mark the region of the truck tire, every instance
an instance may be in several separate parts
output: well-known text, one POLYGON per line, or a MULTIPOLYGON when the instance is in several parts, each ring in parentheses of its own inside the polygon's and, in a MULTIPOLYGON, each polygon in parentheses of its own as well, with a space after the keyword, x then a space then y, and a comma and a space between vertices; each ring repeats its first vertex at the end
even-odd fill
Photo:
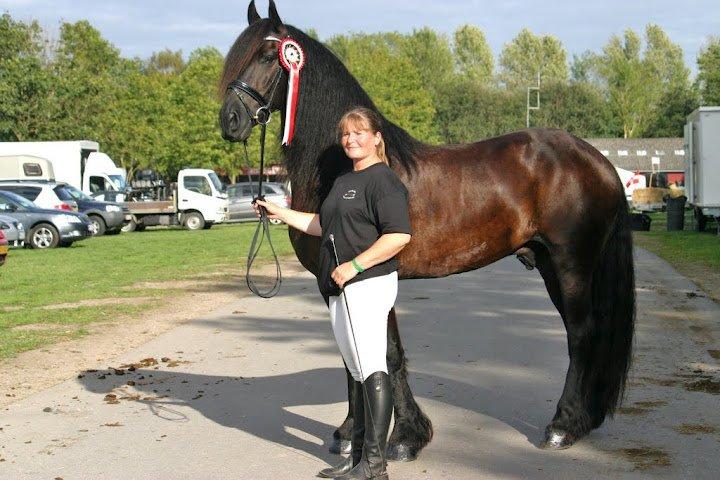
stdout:
POLYGON ((138 225, 132 218, 128 223, 123 224, 121 228, 121 232, 125 233, 129 233, 134 231, 137 229, 138 225))
POLYGON ((44 249, 57 247, 60 241, 60 237, 56 228, 50 224, 46 223, 40 223, 32 228, 29 233, 29 242, 32 249, 44 249))
POLYGON ((200 230, 204 228, 206 223, 203 216, 198 212, 190 212, 186 214, 185 213, 183 222, 185 227, 189 230, 200 230))
POLYGON ((707 224, 707 217, 703 214, 702 209, 698 208, 699 207, 694 207, 693 211, 695 219, 694 223, 695 231, 700 232, 704 232, 706 228, 707 224))
POLYGON ((101 236, 105 234, 106 230, 106 225, 103 218, 97 215, 90 215, 89 217, 94 227, 94 231, 93 236, 101 236))

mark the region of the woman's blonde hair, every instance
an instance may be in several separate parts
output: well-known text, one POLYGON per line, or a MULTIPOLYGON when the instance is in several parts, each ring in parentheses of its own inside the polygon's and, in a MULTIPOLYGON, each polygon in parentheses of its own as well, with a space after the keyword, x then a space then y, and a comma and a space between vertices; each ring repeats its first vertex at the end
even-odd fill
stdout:
POLYGON ((373 134, 380 133, 380 141, 376 148, 376 154, 385 165, 389 163, 385 147, 384 138, 381 131, 382 119, 378 113, 368 108, 362 107, 356 107, 345 113, 338 124, 338 140, 342 137, 344 130, 350 125, 371 131, 373 134))

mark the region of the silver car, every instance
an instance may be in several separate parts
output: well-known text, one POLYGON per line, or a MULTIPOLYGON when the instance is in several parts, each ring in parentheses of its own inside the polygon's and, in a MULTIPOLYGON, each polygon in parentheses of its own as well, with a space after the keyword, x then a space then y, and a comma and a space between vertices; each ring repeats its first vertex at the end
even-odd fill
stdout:
POLYGON ((86 215, 74 212, 51 209, 41 209, 25 198, 10 192, 0 190, 0 214, 14 219, 22 223, 26 231, 26 246, 39 249, 52 248, 59 246, 69 246, 74 242, 85 239, 91 235, 91 221, 86 215))
POLYGON ((22 222, 14 218, 8 216, 0 215, 0 230, 2 230, 8 242, 9 246, 20 247, 24 245, 26 233, 22 222))
MULTIPOLYGON (((230 222, 234 222, 255 220, 257 217, 252 207, 252 200, 258 196, 258 183, 242 182, 227 186, 228 202, 228 216, 230 222)), ((263 182, 263 194, 266 200, 284 207, 290 207, 290 197, 283 184, 275 182, 263 182)), ((272 224, 281 224, 282 222, 276 219, 269 219, 272 224)))

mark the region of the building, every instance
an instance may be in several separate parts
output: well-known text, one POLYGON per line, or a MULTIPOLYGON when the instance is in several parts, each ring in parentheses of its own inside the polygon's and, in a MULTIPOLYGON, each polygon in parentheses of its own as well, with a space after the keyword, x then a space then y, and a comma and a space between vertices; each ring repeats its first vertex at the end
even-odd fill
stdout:
POLYGON ((675 183, 679 186, 683 186, 686 155, 683 138, 592 138, 585 140, 601 152, 614 166, 635 172, 643 173, 648 179, 653 171, 653 158, 657 164, 655 170, 658 174, 653 176, 652 186, 660 186, 664 187, 671 183, 675 183))

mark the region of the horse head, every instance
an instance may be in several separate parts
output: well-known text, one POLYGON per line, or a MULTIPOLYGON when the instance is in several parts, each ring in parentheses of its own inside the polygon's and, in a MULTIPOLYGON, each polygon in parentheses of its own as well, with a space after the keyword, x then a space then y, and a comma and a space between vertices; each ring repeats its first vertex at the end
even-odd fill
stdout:
POLYGON ((219 117, 222 135, 225 140, 236 142, 245 140, 249 137, 253 127, 266 119, 270 112, 281 109, 284 105, 288 81, 283 81, 287 74, 280 63, 278 54, 279 40, 287 36, 287 29, 280 18, 273 0, 269 4, 269 17, 264 19, 260 17, 252 0, 248 8, 248 26, 238 37, 227 55, 219 87, 222 101, 219 117))

